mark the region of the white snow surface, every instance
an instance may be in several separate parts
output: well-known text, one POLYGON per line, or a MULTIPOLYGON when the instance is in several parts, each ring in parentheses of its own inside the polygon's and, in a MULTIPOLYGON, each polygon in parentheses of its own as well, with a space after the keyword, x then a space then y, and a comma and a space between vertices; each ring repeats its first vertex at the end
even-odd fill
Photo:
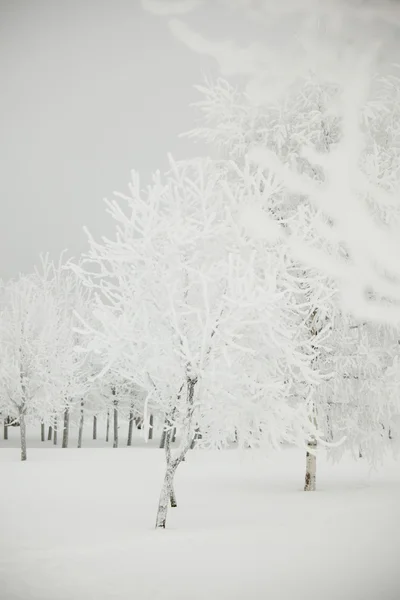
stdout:
MULTIPOLYGON (((10 428, 10 441, 0 441, 0 476, 2 483, 0 498, 0 600, 126 600, 130 599, 175 600, 398 600, 400 596, 399 558, 400 554, 400 468, 395 462, 389 462, 378 472, 371 472, 364 461, 344 461, 335 466, 329 465, 323 456, 318 458, 317 493, 303 493, 304 457, 301 451, 290 448, 264 458, 253 451, 228 450, 219 452, 192 451, 177 471, 176 484, 178 508, 170 510, 167 530, 154 530, 157 503, 164 470, 164 452, 157 448, 158 437, 148 445, 137 436, 135 447, 112 449, 100 441, 87 443, 83 449, 53 447, 50 442, 40 443, 36 431, 31 431, 27 463, 19 462, 18 429, 10 428)), ((73 433, 70 444, 76 445, 73 433)))

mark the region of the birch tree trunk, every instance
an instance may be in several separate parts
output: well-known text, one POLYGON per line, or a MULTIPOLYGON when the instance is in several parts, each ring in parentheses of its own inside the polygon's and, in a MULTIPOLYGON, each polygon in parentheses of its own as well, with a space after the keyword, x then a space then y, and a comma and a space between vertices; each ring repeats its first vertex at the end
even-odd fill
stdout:
POLYGON ((108 408, 107 413, 106 430, 106 442, 110 441, 109 440, 110 421, 110 412, 108 408))
MULTIPOLYGON (((316 491, 316 473, 317 459, 316 455, 317 447, 317 440, 314 435, 310 435, 307 445, 306 460, 306 467, 304 491, 316 491)), ((316 307, 311 314, 310 332, 313 339, 316 340, 318 335, 322 329, 322 325, 319 321, 319 315, 318 310, 316 307)), ((310 421, 316 431, 318 425, 317 412, 317 408, 314 400, 312 403, 312 411, 310 415, 310 421)), ((318 368, 318 354, 316 354, 312 361, 313 368, 318 368)), ((316 353, 318 349, 313 342, 311 346, 316 353)))
POLYGON ((316 491, 316 457, 315 453, 317 449, 317 441, 314 439, 310 439, 307 445, 310 450, 311 451, 307 450, 306 455, 306 467, 305 482, 304 491, 316 491))
POLYGON ((69 408, 68 406, 64 408, 63 423, 63 427, 62 444, 62 448, 67 448, 68 446, 69 430, 69 418, 70 414, 69 412, 69 408))
MULTIPOLYGON (((165 530, 169 503, 173 507, 177 506, 176 497, 174 487, 174 477, 178 466, 184 460, 192 442, 192 424, 194 408, 194 392, 198 377, 194 378, 187 376, 186 380, 187 394, 187 405, 186 410, 185 429, 182 433, 182 438, 177 455, 173 459, 171 450, 172 430, 172 424, 174 421, 176 409, 173 409, 171 415, 167 415, 165 427, 166 432, 165 439, 166 470, 160 496, 156 521, 156 528, 161 528, 165 530)), ((183 384, 178 393, 179 399, 184 386, 183 384)))
POLYGON ((54 419, 53 436, 53 445, 57 445, 58 429, 58 421, 56 416, 54 419))
POLYGON ((43 421, 41 423, 41 441, 44 442, 45 440, 45 425, 43 421))
POLYGON ((113 448, 118 448, 118 401, 116 398, 113 402, 114 406, 113 415, 113 448))
POLYGON ((20 412, 19 416, 20 428, 20 434, 21 456, 21 461, 26 461, 27 459, 26 435, 26 431, 25 416, 23 412, 20 412))
POLYGON ((48 433, 47 440, 50 441, 52 440, 53 429, 51 425, 49 425, 48 429, 48 433))
POLYGON ((173 504, 173 499, 176 507, 176 502, 173 485, 173 481, 176 469, 173 466, 169 465, 166 470, 160 496, 158 509, 156 523, 156 528, 165 528, 169 503, 173 504))
POLYGON ((97 417, 95 414, 93 417, 93 440, 96 440, 97 438, 97 417))
POLYGON ((80 448, 82 447, 83 432, 84 420, 84 402, 82 399, 81 401, 80 418, 79 423, 78 436, 78 440, 77 447, 80 448))

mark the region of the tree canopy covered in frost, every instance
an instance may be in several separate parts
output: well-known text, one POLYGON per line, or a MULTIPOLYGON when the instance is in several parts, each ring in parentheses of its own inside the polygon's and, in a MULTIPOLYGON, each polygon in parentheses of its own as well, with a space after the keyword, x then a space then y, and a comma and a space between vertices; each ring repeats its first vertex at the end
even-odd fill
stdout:
POLYGON ((220 446, 237 435, 241 442, 250 445, 267 440, 275 445, 283 440, 301 440, 307 423, 307 407, 298 390, 302 383, 318 379, 311 367, 312 348, 305 332, 304 316, 296 302, 296 275, 287 271, 287 259, 282 247, 270 247, 262 241, 263 254, 236 223, 235 215, 241 210, 244 200, 237 195, 228 207, 220 171, 209 161, 176 164, 172 161, 165 183, 157 175, 152 186, 144 194, 134 173, 129 195, 108 202, 108 209, 116 224, 116 239, 97 243, 90 237, 90 252, 83 264, 85 271, 83 275, 97 291, 94 315, 98 324, 83 328, 88 338, 88 349, 102 355, 105 369, 131 381, 148 393, 147 402, 167 416, 171 424, 181 427, 187 418, 187 398, 179 392, 187 379, 197 382, 191 427, 200 426, 203 444, 220 446))

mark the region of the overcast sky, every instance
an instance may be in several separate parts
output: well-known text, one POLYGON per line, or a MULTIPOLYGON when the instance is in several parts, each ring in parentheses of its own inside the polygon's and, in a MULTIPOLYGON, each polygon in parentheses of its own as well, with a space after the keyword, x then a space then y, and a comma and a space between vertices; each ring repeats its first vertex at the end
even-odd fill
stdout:
POLYGON ((0 196, 1 208, 0 231, 0 278, 6 278, 31 269, 39 253, 47 250, 56 255, 65 247, 75 254, 83 250, 86 242, 81 226, 86 224, 95 235, 110 232, 110 221, 104 210, 103 198, 111 195, 114 190, 126 191, 131 169, 138 169, 147 181, 152 170, 166 167, 166 155, 170 150, 177 158, 203 151, 191 142, 178 139, 178 134, 192 127, 195 113, 188 105, 198 97, 191 84, 201 81, 202 72, 209 70, 211 62, 192 53, 171 36, 164 21, 143 11, 138 0, 115 0, 108 2, 70 0, 66 2, 50 0, 0 0, 0 73, 2 88, 0 99, 0 196))
MULTIPOLYGON (((6 278, 31 269, 41 252, 50 251, 55 257, 66 247, 74 256, 86 248, 86 238, 81 226, 86 224, 95 236, 111 233, 111 222, 104 209, 103 197, 111 197, 113 190, 126 191, 131 169, 140 170, 145 183, 153 170, 165 168, 167 151, 178 158, 204 153, 205 149, 188 140, 178 139, 178 135, 194 126, 195 112, 188 105, 199 98, 192 85, 201 82, 203 76, 217 73, 216 63, 206 55, 193 52, 171 35, 166 19, 143 11, 140 0, 115 0, 108 2, 90 0, 0 0, 0 73, 2 88, 0 99, 0 207, 0 278, 6 278)), ((253 19, 247 30, 240 15, 218 9, 218 2, 211 1, 207 9, 185 17, 186 22, 216 40, 233 38, 247 43, 257 36, 257 31, 285 47, 281 32, 276 33, 272 25, 267 35, 265 24, 253 19)), ((231 60, 231 54, 222 46, 222 58, 231 60)), ((253 1, 237 0, 238 4, 250 6, 253 1)))

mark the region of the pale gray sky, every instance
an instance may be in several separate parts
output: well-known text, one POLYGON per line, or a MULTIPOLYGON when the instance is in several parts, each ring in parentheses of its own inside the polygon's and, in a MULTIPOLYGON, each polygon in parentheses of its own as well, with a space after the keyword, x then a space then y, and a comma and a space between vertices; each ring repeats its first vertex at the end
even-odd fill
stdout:
MULTIPOLYGON (((65 247, 75 256, 86 248, 86 238, 81 225, 86 225, 96 237, 111 232, 112 223, 104 209, 103 197, 111 197, 113 190, 126 191, 131 169, 140 170, 143 182, 147 182, 152 171, 166 168, 168 151, 178 158, 204 153, 205 149, 188 140, 178 139, 178 134, 193 127, 196 113, 188 105, 199 98, 192 85, 201 82, 203 74, 211 75, 217 72, 216 62, 206 55, 193 52, 171 35, 166 16, 158 17, 142 11, 140 0, 116 0, 104 2, 95 0, 0 0, 0 166, 0 278, 7 278, 32 269, 40 252, 50 251, 55 258, 65 247)), ((248 18, 249 27, 244 25, 243 14, 224 10, 223 5, 232 7, 231 0, 211 0, 203 5, 207 8, 181 17, 188 25, 213 40, 235 40, 241 43, 261 38, 279 45, 283 54, 286 46, 282 32, 271 24, 267 33, 264 21, 248 18)), ((251 6, 252 0, 236 0, 237 5, 251 6)), ((286 31, 293 35, 293 26, 286 20, 286 31)))
POLYGON ((166 167, 166 154, 170 151, 178 158, 203 151, 190 141, 178 140, 177 135, 193 126, 194 112, 188 105, 198 97, 191 85, 201 81, 203 72, 212 68, 211 60, 193 54, 171 36, 164 20, 143 12, 139 0, 114 0, 110 3, 91 0, 0 0, 0 75, 1 79, 0 112, 0 207, 0 279, 31 269, 41 251, 49 251, 56 256, 66 246, 74 255, 85 249, 86 239, 81 227, 86 224, 95 236, 110 232, 110 219, 105 213, 103 199, 115 190, 125 191, 131 169, 139 169, 146 181, 152 170, 166 167))

